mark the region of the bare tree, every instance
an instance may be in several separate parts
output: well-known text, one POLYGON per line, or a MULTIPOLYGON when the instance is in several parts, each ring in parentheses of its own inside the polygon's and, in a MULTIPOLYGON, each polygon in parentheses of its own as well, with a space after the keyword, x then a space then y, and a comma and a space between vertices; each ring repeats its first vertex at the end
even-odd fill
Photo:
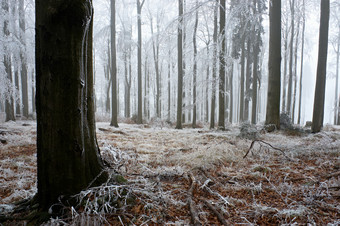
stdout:
POLYGON ((267 110, 266 115, 266 125, 273 124, 279 129, 280 127, 280 100, 281 66, 281 0, 270 0, 269 14, 270 26, 269 49, 269 57, 268 68, 269 70, 268 87, 267 110))
POLYGON ((330 5, 330 0, 322 0, 321 3, 320 27, 319 36, 319 48, 318 59, 317 74, 315 91, 314 102, 313 116, 312 127, 312 132, 315 133, 320 132, 323 125, 324 111, 325 90, 326 80, 327 62, 328 40, 329 23, 330 5))
POLYGON ((183 40, 183 0, 178 0, 178 13, 179 17, 178 26, 177 49, 178 53, 178 85, 177 114, 177 118, 176 129, 182 129, 182 117, 183 89, 183 40))
POLYGON ((219 129, 224 130, 225 130, 225 115, 224 117, 225 109, 224 101, 225 95, 225 20, 226 16, 225 13, 226 7, 225 0, 220 0, 220 8, 219 6, 220 12, 220 36, 222 40, 222 43, 219 54, 219 61, 220 65, 219 72, 219 116, 218 125, 219 129))
POLYGON ((112 103, 112 107, 111 126, 118 127, 118 111, 117 94, 118 96, 117 87, 117 67, 116 38, 116 19, 115 0, 111 0, 111 75, 112 89, 111 87, 112 95, 111 99, 112 103))

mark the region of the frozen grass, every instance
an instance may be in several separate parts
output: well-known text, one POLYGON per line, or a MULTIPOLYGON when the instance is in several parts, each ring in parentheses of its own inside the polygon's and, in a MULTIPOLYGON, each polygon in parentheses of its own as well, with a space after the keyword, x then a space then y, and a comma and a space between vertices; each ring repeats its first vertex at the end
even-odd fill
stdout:
MULTIPOLYGON (((102 156, 107 164, 112 167, 112 175, 121 174, 129 181, 123 184, 109 182, 105 185, 83 191, 78 196, 78 206, 65 207, 68 217, 50 220, 49 225, 89 225, 108 224, 117 225, 121 224, 150 225, 190 225, 190 217, 187 206, 188 189, 190 185, 189 173, 195 176, 197 182, 193 199, 196 204, 201 224, 219 224, 200 199, 205 198, 221 211, 230 222, 248 225, 270 224, 283 225, 310 224, 336 225, 340 218, 339 194, 340 176, 334 173, 338 172, 340 167, 340 126, 326 126, 322 132, 317 134, 303 133, 299 134, 276 131, 272 133, 265 133, 252 126, 250 133, 256 134, 256 138, 272 145, 272 147, 263 143, 256 143, 245 159, 243 157, 248 150, 252 141, 245 136, 240 136, 240 127, 230 126, 228 131, 211 131, 206 128, 177 130, 170 128, 168 124, 155 119, 151 125, 120 124, 119 128, 110 127, 109 123, 101 122, 97 123, 97 134, 102 156)), ((0 190, 2 194, 6 193, 0 203, 7 204, 19 199, 31 196, 35 193, 35 156, 32 152, 35 136, 34 126, 23 126, 21 122, 2 125, 7 130, 11 132, 6 135, 7 144, 0 144, 1 151, 0 166, 0 190), (32 154, 26 155, 22 152, 29 148, 32 154), (5 189, 10 189, 10 193, 5 189)), ((3 210, 9 206, 0 206, 3 210)))

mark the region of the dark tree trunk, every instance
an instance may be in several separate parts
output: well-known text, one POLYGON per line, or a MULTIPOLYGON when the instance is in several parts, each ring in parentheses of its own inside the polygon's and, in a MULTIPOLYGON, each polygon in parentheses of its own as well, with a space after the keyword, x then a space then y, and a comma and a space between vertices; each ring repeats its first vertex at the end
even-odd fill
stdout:
POLYGON ((47 211, 51 205, 57 202, 59 197, 68 197, 91 185, 97 185, 107 180, 107 174, 103 167, 95 134, 93 80, 92 53, 92 23, 93 15, 92 4, 91 0, 83 1, 78 0, 70 1, 36 0, 36 67, 37 101, 37 145, 38 179, 38 197, 39 207, 47 211))
POLYGON ((312 132, 315 133, 320 132, 323 125, 324 111, 325 90, 326 80, 327 59, 328 43, 329 20, 330 6, 330 0, 321 0, 321 10, 320 21, 319 44, 318 63, 317 70, 317 74, 315 91, 314 104, 313 115, 312 128, 312 132))
POLYGON ((111 126, 118 127, 118 103, 117 98, 118 100, 117 83, 117 69, 116 42, 116 19, 115 0, 111 0, 111 77, 112 83, 111 87, 112 95, 111 94, 112 107, 111 126))
POLYGON ((178 32, 177 44, 178 58, 178 82, 177 111, 177 118, 176 129, 182 129, 182 122, 183 92, 183 0, 178 0, 179 17, 178 32))
POLYGON ((225 130, 225 115, 224 117, 225 109, 224 101, 225 95, 225 6, 226 8, 225 0, 220 0, 220 36, 222 39, 222 43, 221 48, 219 54, 219 61, 220 65, 219 72, 219 116, 218 125, 219 129, 224 130, 225 130))
POLYGON ((217 32, 218 28, 217 17, 217 13, 219 2, 219 0, 216 0, 216 4, 214 12, 214 23, 213 42, 213 56, 212 75, 213 79, 212 84, 211 106, 210 123, 210 129, 213 129, 215 126, 215 115, 216 95, 216 82, 217 62, 217 32))
POLYGON ((19 31, 21 43, 22 43, 22 46, 20 50, 21 71, 21 83, 22 97, 23 111, 22 113, 24 117, 28 118, 29 114, 28 97, 28 88, 27 75, 28 75, 27 70, 27 66, 26 45, 25 32, 26 28, 25 21, 25 17, 24 0, 19 0, 19 25, 20 31, 19 31))
MULTIPOLYGON (((209 93, 208 95, 209 89, 209 76, 210 68, 209 61, 207 61, 207 66, 206 79, 205 94, 204 99, 205 97, 205 118, 204 116, 205 122, 208 122, 209 120, 209 100, 208 102, 209 93)), ((209 43, 207 43, 207 54, 208 60, 210 56, 209 55, 209 43)))
POLYGON ((338 38, 337 42, 336 59, 336 76, 335 93, 335 98, 334 115, 334 125, 339 125, 339 123, 340 123, 338 119, 339 109, 340 106, 338 104, 338 88, 339 76, 339 72, 340 48, 340 25, 339 23, 338 38))
POLYGON ((266 115, 266 120, 265 125, 274 124, 279 130, 280 126, 280 98, 281 68, 281 20, 281 0, 271 0, 270 3, 269 15, 270 23, 269 51, 269 57, 268 68, 269 70, 268 87, 267 110, 266 115))

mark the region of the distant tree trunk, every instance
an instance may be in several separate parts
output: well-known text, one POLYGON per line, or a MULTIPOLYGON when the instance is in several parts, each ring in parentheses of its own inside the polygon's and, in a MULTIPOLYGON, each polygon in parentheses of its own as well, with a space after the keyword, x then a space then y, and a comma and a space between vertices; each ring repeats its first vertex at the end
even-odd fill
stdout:
POLYGON ((183 38, 183 0, 178 0, 179 14, 178 35, 177 41, 178 61, 178 89, 177 110, 177 118, 176 129, 182 129, 182 115, 183 87, 183 38))
POLYGON ((225 95, 225 11, 226 7, 225 0, 220 0, 220 36, 222 39, 222 43, 221 48, 219 54, 219 61, 220 65, 219 72, 219 115, 218 126, 220 130, 225 130, 225 115, 224 117, 225 109, 224 101, 225 95))
POLYGON ((252 124, 256 124, 257 122, 257 105, 258 85, 258 60, 260 49, 260 45, 261 31, 259 30, 255 31, 255 36, 254 34, 255 39, 254 48, 253 55, 254 53, 253 71, 252 88, 252 113, 251 122, 252 124))
POLYGON ((20 50, 21 71, 21 82, 22 98, 23 112, 23 116, 27 118, 29 117, 29 113, 28 92, 28 80, 27 75, 28 77, 27 66, 26 43, 25 35, 26 29, 25 21, 25 17, 24 0, 19 0, 19 24, 20 32, 19 30, 20 38, 20 39, 22 46, 20 50))
POLYGON ((320 132, 323 125, 324 111, 325 90, 326 80, 327 59, 328 43, 329 17, 330 9, 330 0, 322 0, 321 3, 320 27, 319 38, 319 48, 318 59, 317 74, 315 91, 314 104, 313 115, 312 128, 312 132, 315 133, 320 132))
POLYGON ((93 96, 92 37, 93 15, 92 4, 91 0, 83 1, 70 1, 36 0, 36 43, 37 113, 37 139, 38 195, 39 208, 46 211, 61 198, 67 198, 90 186, 98 185, 107 180, 107 174, 104 170, 96 140, 94 115, 93 96))
POLYGON ((300 15, 298 15, 297 22, 297 28, 295 40, 294 57, 294 90, 293 99, 292 114, 291 118, 293 123, 295 122, 295 112, 296 104, 297 86, 297 68, 298 62, 297 58, 298 52, 299 36, 300 28, 300 15))
POLYGON ((229 93, 230 97, 230 101, 229 118, 229 122, 232 123, 233 121, 233 78, 234 68, 234 64, 232 61, 231 64, 229 75, 229 80, 230 90, 229 88, 230 95, 229 93))
POLYGON ((109 113, 110 113, 110 89, 112 81, 111 70, 111 61, 110 44, 108 39, 107 54, 108 60, 106 65, 104 69, 105 75, 106 81, 107 79, 106 96, 106 112, 109 113))
POLYGON ((251 47, 250 40, 248 37, 247 44, 247 54, 246 73, 245 89, 244 108, 244 121, 248 121, 249 117, 249 111, 250 93, 250 89, 251 71, 251 61, 252 61, 250 53, 251 53, 251 47))
POLYGON ((19 73, 18 68, 14 66, 14 76, 16 92, 15 93, 16 98, 14 99, 16 99, 15 104, 15 115, 20 115, 21 113, 21 108, 20 104, 21 100, 20 94, 19 79, 19 73))
POLYGON ((292 95, 293 77, 293 50, 294 32, 294 25, 296 22, 294 17, 295 11, 295 0, 290 0, 291 12, 291 29, 290 46, 289 65, 289 71, 288 92, 287 111, 287 112, 291 118, 292 116, 292 95))
POLYGON ((217 62, 217 31, 218 27, 217 18, 217 13, 219 2, 219 0, 216 0, 215 8, 214 13, 214 23, 213 42, 213 56, 212 75, 213 79, 212 84, 211 106, 210 123, 210 129, 213 129, 215 126, 215 114, 216 94, 216 82, 217 62))
POLYGON ((299 92, 299 102, 298 115, 298 119, 297 124, 300 124, 301 122, 301 117, 302 93, 302 89, 303 73, 304 57, 304 53, 305 31, 305 0, 303 0, 303 19, 302 32, 301 49, 301 56, 300 75, 299 92))
MULTIPOLYGON (((196 122, 197 112, 197 108, 196 91, 197 73, 197 47, 196 38, 198 23, 198 10, 197 8, 196 12, 194 29, 193 38, 194 57, 193 62, 194 60, 193 71, 193 114, 192 127, 195 128, 197 127, 196 122)), ((196 5, 198 8, 198 1, 196 0, 196 5)))
MULTIPOLYGON (((154 41, 153 22, 152 17, 150 20, 150 26, 152 38, 152 48, 153 52, 154 62, 156 77, 156 116, 160 118, 161 117, 160 112, 160 81, 159 62, 159 46, 158 33, 156 42, 154 41)), ((157 24, 157 28, 159 28, 158 22, 157 24)))
POLYGON ((117 98, 118 100, 117 93, 117 74, 116 45, 116 15, 115 17, 116 12, 115 7, 115 0, 111 0, 111 71, 112 89, 111 87, 112 95, 111 99, 112 103, 112 109, 111 126, 118 127, 118 107, 117 98))
POLYGON ((287 103, 287 76, 288 78, 287 71, 288 52, 288 38, 289 32, 288 19, 288 15, 287 13, 285 24, 285 29, 283 41, 284 43, 284 58, 283 75, 282 94, 282 99, 281 108, 283 112, 286 112, 287 106, 286 101, 287 103))
POLYGON ((143 123, 142 112, 142 56, 141 58, 142 52, 142 37, 141 18, 141 11, 145 0, 141 0, 143 1, 141 3, 140 0, 137 0, 137 14, 138 34, 138 51, 137 55, 138 61, 138 101, 137 118, 137 122, 138 124, 142 124, 143 123))
MULTIPOLYGON (((209 78, 210 68, 209 61, 207 61, 207 66, 206 70, 207 70, 206 74, 206 78, 205 93, 204 97, 205 99, 205 114, 204 118, 205 122, 208 122, 209 120, 209 99, 208 101, 209 93, 209 78)), ((207 59, 209 59, 209 42, 208 42, 206 47, 207 49, 207 59)))
MULTIPOLYGON (((11 55, 10 51, 6 45, 4 47, 4 54, 3 52, 5 71, 7 75, 7 78, 10 82, 12 85, 12 70, 11 55)), ((14 101, 12 93, 10 93, 8 98, 6 98, 5 103, 5 109, 6 117, 5 121, 11 121, 9 120, 15 121, 14 106, 14 101)), ((5 37, 9 37, 10 33, 9 28, 9 16, 7 16, 4 20, 3 32, 5 37)), ((2 3, 2 8, 5 14, 9 15, 9 7, 8 0, 3 0, 2 3)))
POLYGON ((241 49, 241 68, 240 91, 240 100, 239 115, 240 119, 239 117, 240 122, 243 122, 244 120, 244 91, 245 73, 245 40, 246 39, 242 38, 241 49))
POLYGON ((338 116, 340 111, 339 111, 338 98, 339 98, 338 94, 338 90, 339 74, 339 68, 340 50, 340 25, 337 26, 339 26, 338 35, 337 43, 336 58, 336 76, 335 93, 335 98, 334 115, 334 125, 339 125, 340 122, 339 121, 338 116))
POLYGON ((169 48, 168 58, 169 56, 168 61, 168 83, 167 81, 168 85, 168 115, 167 119, 170 123, 171 117, 171 52, 169 48))
POLYGON ((269 47, 269 57, 268 68, 269 70, 268 87, 267 110, 266 115, 266 125, 273 124, 279 129, 280 127, 280 100, 281 66, 281 5, 281 0, 270 0, 269 18, 270 22, 269 47))

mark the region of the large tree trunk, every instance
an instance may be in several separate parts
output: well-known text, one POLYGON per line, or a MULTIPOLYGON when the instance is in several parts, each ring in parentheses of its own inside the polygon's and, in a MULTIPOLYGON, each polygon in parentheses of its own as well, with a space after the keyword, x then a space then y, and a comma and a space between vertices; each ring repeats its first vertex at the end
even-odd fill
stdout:
POLYGON ((337 42, 336 59, 336 76, 335 93, 335 98, 334 115, 334 125, 339 125, 338 116, 339 108, 340 106, 338 104, 338 88, 339 76, 339 72, 340 48, 340 25, 339 23, 338 38, 337 42))
POLYGON ((268 88, 267 109, 266 116, 266 120, 265 125, 274 124, 279 130, 280 126, 280 100, 281 66, 281 5, 281 0, 271 0, 270 3, 269 15, 270 21, 269 54, 268 70, 269 68, 268 88))
POLYGON ((313 115, 312 128, 312 132, 315 133, 320 132, 323 125, 324 111, 325 90, 326 80, 327 59, 328 43, 329 17, 330 9, 330 0, 321 0, 321 11, 320 20, 319 43, 319 48, 318 59, 317 74, 315 91, 314 104, 313 115))
POLYGON ((118 127, 118 103, 117 98, 118 100, 117 83, 117 69, 116 42, 116 18, 115 13, 116 15, 115 4, 115 0, 111 0, 111 77, 112 87, 111 89, 112 93, 111 97, 112 105, 111 126, 118 127))
POLYGON ((104 170, 96 140, 95 129, 93 97, 92 36, 93 9, 91 1, 70 1, 36 0, 36 61, 37 105, 37 151, 38 173, 38 197, 39 207, 46 210, 60 198, 72 195, 91 185, 97 185, 107 180, 107 174, 104 170))
POLYGON ((22 43, 22 46, 20 50, 21 70, 21 82, 22 96, 23 112, 23 116, 27 118, 28 118, 29 114, 28 97, 28 84, 27 79, 28 81, 27 75, 28 77, 27 68, 27 64, 26 47, 25 32, 26 28, 25 23, 25 17, 24 0, 19 0, 19 25, 20 31, 19 31, 21 43, 22 43))
POLYGON ((224 101, 225 95, 225 6, 226 8, 225 0, 220 0, 220 36, 222 39, 222 43, 219 54, 219 61, 220 65, 219 72, 219 116, 218 125, 219 129, 224 130, 225 130, 225 115, 224 117, 225 109, 224 101))
POLYGON ((183 17, 183 0, 178 0, 179 14, 178 34, 177 41, 178 61, 178 81, 177 110, 177 118, 176 129, 182 129, 182 117, 183 89, 183 17))

